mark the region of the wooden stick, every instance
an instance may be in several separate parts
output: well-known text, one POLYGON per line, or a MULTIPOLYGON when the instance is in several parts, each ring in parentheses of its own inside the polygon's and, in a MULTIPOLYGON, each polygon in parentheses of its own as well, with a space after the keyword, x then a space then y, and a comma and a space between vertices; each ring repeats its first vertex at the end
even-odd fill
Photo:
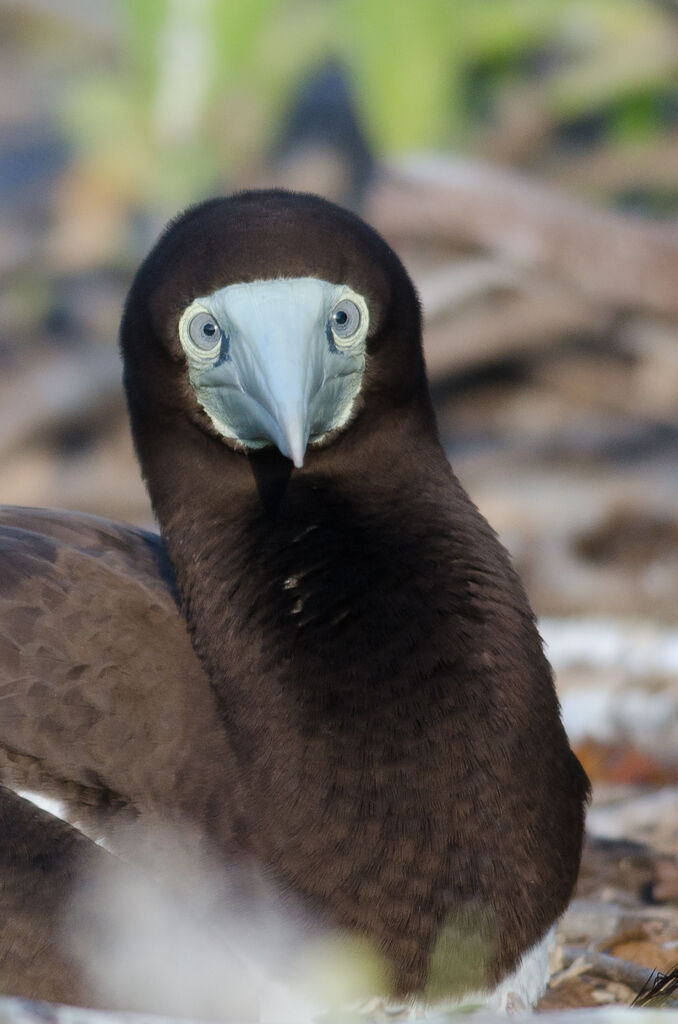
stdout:
POLYGON ((591 950, 587 947, 573 946, 563 946, 561 952, 564 970, 580 958, 587 964, 587 973, 611 981, 623 983, 636 992, 640 991, 654 972, 653 970, 611 955, 591 950))
POLYGON ((464 159, 421 156, 390 163, 383 177, 374 185, 366 215, 386 236, 398 241, 404 238, 433 239, 455 245, 463 244, 500 254, 518 266, 538 268, 576 286, 586 296, 617 307, 643 309, 678 318, 678 231, 637 218, 599 209, 517 173, 464 159))

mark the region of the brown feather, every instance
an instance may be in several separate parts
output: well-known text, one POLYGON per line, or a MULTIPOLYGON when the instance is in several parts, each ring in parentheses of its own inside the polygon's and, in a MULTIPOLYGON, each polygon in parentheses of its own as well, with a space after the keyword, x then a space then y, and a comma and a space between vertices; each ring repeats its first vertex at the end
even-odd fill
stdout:
POLYGON ((175 603, 173 571, 159 537, 93 516, 47 510, 0 508, 0 770, 4 781, 17 788, 34 789, 65 801, 69 816, 91 834, 114 842, 116 822, 136 821, 141 816, 179 821, 192 816, 202 821, 214 814, 215 786, 225 813, 231 813, 218 772, 226 770, 228 751, 209 686, 192 649, 184 621, 175 603), (205 751, 196 761, 195 750, 205 751))

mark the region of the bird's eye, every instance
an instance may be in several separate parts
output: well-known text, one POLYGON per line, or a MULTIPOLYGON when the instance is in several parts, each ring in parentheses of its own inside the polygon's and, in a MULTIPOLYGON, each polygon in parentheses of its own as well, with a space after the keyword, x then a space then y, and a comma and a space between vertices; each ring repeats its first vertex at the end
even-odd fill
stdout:
POLYGON ((330 318, 331 329, 335 339, 340 343, 345 342, 353 338, 361 325, 361 312, 357 304, 350 299, 343 299, 333 308, 330 318))
POLYGON ((190 321, 188 325, 188 333, 191 340, 196 347, 205 351, 209 351, 215 348, 222 341, 222 331, 215 319, 209 314, 205 312, 199 312, 190 321))

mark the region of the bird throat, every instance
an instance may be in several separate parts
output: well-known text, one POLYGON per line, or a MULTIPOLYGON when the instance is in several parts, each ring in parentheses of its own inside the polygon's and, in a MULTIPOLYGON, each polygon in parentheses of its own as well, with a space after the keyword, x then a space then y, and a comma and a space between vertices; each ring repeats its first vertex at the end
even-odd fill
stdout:
MULTIPOLYGON (((381 755, 392 763, 402 728, 395 735, 384 735, 385 709, 396 694, 404 703, 417 697, 404 668, 415 645, 412 637, 424 624, 410 621, 406 630, 400 628, 406 618, 411 619, 409 583, 415 565, 408 559, 408 537, 401 524, 392 534, 376 509, 358 504, 321 477, 286 479, 267 476, 240 514, 215 522, 213 536, 203 523, 181 538, 179 555, 171 538, 170 547, 196 648, 206 667, 222 709, 224 721, 245 761, 271 765, 280 743, 287 763, 276 770, 277 788, 281 772, 288 777, 288 786, 309 796, 324 775, 330 788, 333 774, 352 759, 365 761, 366 775, 381 755)), ((267 789, 265 777, 257 781, 257 792, 267 789)))
MULTIPOLYGON (((142 451, 153 501, 171 557, 194 646, 207 671, 235 767, 235 779, 224 769, 223 788, 238 788, 241 851, 313 912, 314 919, 367 937, 394 968, 392 991, 399 995, 427 990, 444 936, 469 935, 472 942, 458 976, 467 979, 466 959, 481 967, 473 987, 481 989, 516 967, 521 951, 538 941, 553 918, 552 907, 539 900, 531 917, 515 917, 521 874, 487 872, 482 865, 503 863, 508 842, 504 789, 494 784, 497 751, 513 741, 487 682, 486 665, 502 657, 523 623, 521 609, 491 601, 479 607, 476 584, 494 563, 468 541, 468 500, 455 480, 434 463, 389 456, 352 463, 328 447, 319 470, 280 474, 281 456, 270 453, 271 465, 254 481, 251 459, 193 435, 177 436, 171 461, 164 442, 157 459, 142 451)), ((540 865, 546 892, 558 885, 545 859, 540 865)), ((527 781, 519 778, 513 798, 519 801, 527 781)), ((493 536, 483 524, 476 526, 481 540, 493 536)), ((559 890, 551 902, 561 909, 565 900, 559 890)), ((517 749, 505 755, 521 766, 517 749)), ((447 979, 446 993, 458 983, 447 979)))
MULTIPOLYGON (((410 584, 421 554, 423 509, 414 507, 413 531, 392 515, 393 496, 374 491, 359 502, 327 478, 310 474, 291 477, 286 487, 266 481, 267 500, 261 501, 262 484, 218 516, 205 499, 200 520, 169 525, 166 534, 194 644, 215 690, 222 721, 245 784, 244 804, 246 843, 283 880, 337 921, 374 934, 388 928, 362 918, 364 911, 341 896, 368 884, 377 887, 418 885, 417 902, 424 910, 431 895, 411 867, 418 857, 443 860, 449 838, 444 809, 429 782, 444 770, 447 743, 435 741, 441 716, 426 687, 437 687, 437 654, 413 667, 415 652, 426 642, 426 616, 412 617, 410 584)), ((420 985, 435 916, 432 911, 420 917, 422 953, 399 988, 420 985)), ((404 931, 396 941, 413 941, 404 931)))

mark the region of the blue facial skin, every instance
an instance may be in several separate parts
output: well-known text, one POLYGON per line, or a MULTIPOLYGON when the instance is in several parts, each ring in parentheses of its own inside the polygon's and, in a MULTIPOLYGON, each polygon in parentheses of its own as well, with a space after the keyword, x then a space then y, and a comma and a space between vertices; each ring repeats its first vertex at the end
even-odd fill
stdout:
POLYGON ((230 338, 226 335, 222 337, 218 358, 217 361, 214 365, 214 369, 218 368, 226 362, 230 360, 230 338))
POLYGON ((248 449, 274 444, 300 468, 308 444, 321 441, 329 432, 347 425, 363 380, 369 313, 364 299, 349 288, 312 278, 280 279, 230 285, 192 303, 180 318, 180 339, 188 360, 189 377, 199 402, 221 435, 248 449))

